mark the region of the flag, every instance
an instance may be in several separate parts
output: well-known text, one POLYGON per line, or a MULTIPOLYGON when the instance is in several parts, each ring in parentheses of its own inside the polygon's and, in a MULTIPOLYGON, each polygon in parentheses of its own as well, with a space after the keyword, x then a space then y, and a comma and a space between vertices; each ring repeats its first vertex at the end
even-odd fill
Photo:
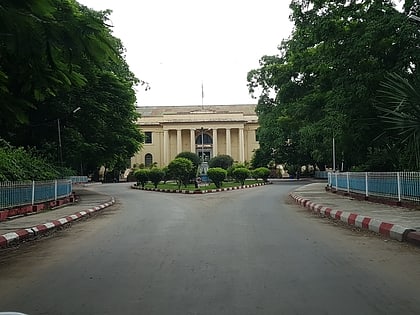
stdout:
POLYGON ((201 86, 202 94, 202 100, 204 98, 204 94, 203 81, 201 86))

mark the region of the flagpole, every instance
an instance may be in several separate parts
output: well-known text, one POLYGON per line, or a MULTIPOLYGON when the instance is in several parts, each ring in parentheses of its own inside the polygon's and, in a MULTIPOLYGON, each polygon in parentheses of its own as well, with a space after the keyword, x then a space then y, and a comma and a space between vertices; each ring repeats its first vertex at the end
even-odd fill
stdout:
POLYGON ((204 93, 203 84, 203 80, 201 85, 202 95, 201 100, 202 100, 201 104, 202 110, 204 109, 203 105, 204 93))

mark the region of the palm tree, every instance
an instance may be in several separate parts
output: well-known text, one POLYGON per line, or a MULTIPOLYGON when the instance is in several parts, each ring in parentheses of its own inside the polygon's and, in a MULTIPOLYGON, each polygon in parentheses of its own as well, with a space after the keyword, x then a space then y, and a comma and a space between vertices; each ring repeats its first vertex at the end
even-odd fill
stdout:
POLYGON ((409 156, 409 167, 416 170, 420 170, 420 93, 417 87, 420 83, 415 81, 413 85, 405 78, 392 72, 381 84, 381 90, 379 91, 381 98, 381 103, 377 108, 381 113, 380 117, 386 126, 385 133, 395 137, 401 144, 406 146, 407 151, 402 154, 409 156))

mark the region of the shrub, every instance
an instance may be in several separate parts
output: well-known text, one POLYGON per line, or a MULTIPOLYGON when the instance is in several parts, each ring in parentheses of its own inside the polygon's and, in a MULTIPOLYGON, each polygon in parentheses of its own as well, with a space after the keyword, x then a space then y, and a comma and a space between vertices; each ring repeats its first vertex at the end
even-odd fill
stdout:
POLYGON ((165 174, 163 170, 159 168, 155 167, 149 170, 148 179, 153 183, 155 188, 157 188, 157 187, 160 182, 164 177, 165 174))
POLYGON ((218 167, 226 170, 230 167, 232 166, 234 161, 232 157, 228 155, 219 155, 217 156, 212 158, 209 162, 209 168, 216 168, 218 167))
POLYGON ((232 173, 233 173, 233 177, 239 182, 240 182, 242 186, 243 186, 246 179, 250 176, 250 172, 247 168, 243 167, 238 167, 234 169, 232 173))
POLYGON ((227 169, 227 176, 230 178, 235 178, 233 174, 233 171, 237 168, 247 168, 244 164, 240 163, 234 163, 232 166, 227 169))
POLYGON ((177 181, 178 185, 179 190, 180 188, 183 183, 185 187, 187 186, 191 177, 191 173, 194 168, 193 164, 189 159, 180 157, 182 158, 176 158, 172 161, 169 163, 168 168, 170 176, 177 181))
POLYGON ((219 188, 223 185, 222 184, 223 180, 225 180, 227 173, 227 171, 225 169, 218 167, 214 168, 209 168, 207 172, 208 177, 211 179, 218 189, 219 188))
POLYGON ((259 178, 263 179, 264 182, 267 182, 267 180, 270 174, 270 170, 268 168, 264 167, 260 167, 252 171, 252 177, 256 179, 260 179, 259 178))
POLYGON ((201 160, 199 156, 195 153, 186 151, 178 154, 175 158, 185 158, 189 160, 193 163, 193 167, 191 171, 189 179, 192 179, 196 177, 196 172, 201 162, 201 160))
POLYGON ((150 170, 148 169, 139 169, 134 172, 134 176, 135 176, 137 180, 137 184, 144 188, 145 184, 148 182, 149 178, 149 174, 150 170))

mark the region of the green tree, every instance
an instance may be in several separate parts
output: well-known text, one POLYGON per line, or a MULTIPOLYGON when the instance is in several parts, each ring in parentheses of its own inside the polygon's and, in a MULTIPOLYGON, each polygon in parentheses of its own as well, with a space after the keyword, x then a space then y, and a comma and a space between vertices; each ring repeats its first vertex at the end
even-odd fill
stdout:
POLYGON ((98 14, 83 7, 73 0, 64 1, 54 0, 30 0, 26 1, 2 1, 0 15, 1 42, 0 47, 0 95, 2 99, 0 106, 2 113, 0 120, 2 126, 13 127, 28 120, 28 109, 37 107, 38 102, 55 95, 64 89, 86 85, 86 79, 81 72, 80 59, 87 58, 99 64, 108 59, 115 59, 117 54, 113 47, 104 18, 108 13, 98 14))
POLYGON ((267 182, 268 178, 270 174, 270 170, 268 168, 264 167, 260 167, 255 169, 251 172, 252 177, 256 179, 263 179, 264 182, 267 182))
POLYGON ((80 170, 80 174, 90 174, 96 172, 102 164, 116 175, 128 167, 130 157, 140 149, 144 140, 136 125, 137 115, 135 108, 135 85, 145 83, 138 80, 129 69, 124 56, 125 50, 120 40, 112 36, 112 31, 108 24, 109 11, 98 12, 87 8, 74 1, 43 0, 35 1, 26 1, 8 2, 1 5, 0 16, 0 39, 4 39, 0 44, 0 96, 2 100, 0 107, 2 111, 0 136, 16 146, 35 147, 52 162, 59 162, 58 124, 60 120, 63 165, 71 167, 75 170, 80 170), (76 113, 72 112, 77 108, 82 108, 76 113))
POLYGON ((189 160, 193 163, 193 167, 190 174, 190 178, 188 179, 192 179, 195 178, 197 173, 198 167, 201 162, 201 160, 197 154, 192 152, 184 151, 186 152, 182 152, 177 155, 176 158, 185 158, 189 160))
POLYGON ((290 38, 281 43, 279 56, 263 56, 260 62, 261 68, 249 71, 248 84, 251 93, 255 92, 257 88, 262 91, 258 103, 257 110, 260 125, 259 136, 262 153, 269 159, 272 149, 276 150, 275 159, 277 163, 287 162, 295 165, 317 164, 321 167, 326 164, 331 165, 332 147, 332 138, 335 138, 337 155, 344 158, 346 168, 364 163, 371 149, 383 145, 375 141, 382 130, 382 124, 375 106, 375 100, 380 83, 387 73, 405 69, 414 74, 420 57, 417 46, 418 33, 415 27, 404 14, 395 9, 392 1, 319 1, 297 0, 291 2, 292 13, 291 19, 296 26, 290 38), (285 145, 289 138, 293 146, 285 145))
POLYGON ((236 180, 241 183, 242 186, 244 186, 245 181, 250 175, 250 171, 246 168, 242 167, 238 167, 233 170, 233 175, 235 179, 236 180))
POLYGON ((149 180, 149 174, 150 170, 148 169, 138 169, 134 172, 134 176, 135 176, 137 180, 137 183, 139 186, 140 184, 143 189, 149 180))
POLYGON ((209 160, 209 168, 214 168, 219 167, 226 170, 233 165, 234 160, 233 159, 230 155, 217 155, 209 160))
POLYGON ((175 179, 176 180, 178 185, 178 189, 180 189, 183 183, 186 188, 188 184, 190 179, 190 175, 193 169, 193 164, 189 159, 180 157, 181 158, 176 158, 169 163, 168 166, 168 170, 171 178, 175 179))
POLYGON ((157 188, 157 187, 160 182, 164 177, 164 172, 162 169, 155 167, 154 167, 149 170, 148 179, 153 183, 155 188, 157 188))
POLYGON ((214 168, 209 168, 207 172, 207 174, 210 179, 216 186, 218 188, 222 187, 222 184, 224 180, 225 180, 227 175, 227 171, 224 169, 220 167, 216 167, 214 168))

